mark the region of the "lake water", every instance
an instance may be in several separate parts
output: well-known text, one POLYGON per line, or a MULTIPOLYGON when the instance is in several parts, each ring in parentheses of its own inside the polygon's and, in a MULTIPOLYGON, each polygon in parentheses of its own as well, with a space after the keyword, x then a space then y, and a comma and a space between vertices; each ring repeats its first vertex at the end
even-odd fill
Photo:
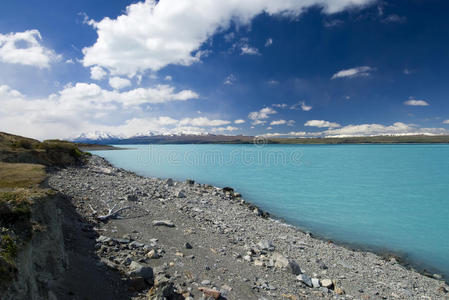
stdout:
POLYGON ((289 223, 328 239, 380 251, 393 251, 403 256, 417 268, 423 268, 449 275, 449 145, 253 145, 119 145, 134 149, 115 151, 91 151, 104 157, 116 166, 147 176, 183 180, 189 178, 201 183, 206 183, 221 187, 230 186, 242 194, 244 199, 257 205, 289 223))

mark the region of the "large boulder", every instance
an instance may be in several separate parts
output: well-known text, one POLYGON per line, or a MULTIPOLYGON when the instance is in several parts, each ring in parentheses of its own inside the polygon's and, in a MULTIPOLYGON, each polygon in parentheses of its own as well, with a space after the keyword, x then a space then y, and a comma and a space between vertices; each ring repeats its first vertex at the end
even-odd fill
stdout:
POLYGON ((137 262, 134 261, 133 260, 129 266, 129 270, 128 275, 131 277, 140 277, 144 279, 149 283, 152 284, 154 279, 153 270, 150 266, 145 266, 137 262))

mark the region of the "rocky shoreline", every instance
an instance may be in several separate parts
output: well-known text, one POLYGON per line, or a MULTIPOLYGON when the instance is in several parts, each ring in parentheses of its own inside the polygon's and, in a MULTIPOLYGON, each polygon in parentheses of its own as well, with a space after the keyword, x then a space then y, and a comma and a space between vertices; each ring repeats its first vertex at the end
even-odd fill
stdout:
MULTIPOLYGON (((98 258, 98 263, 93 267, 115 272, 126 287, 130 299, 270 299, 449 299, 449 288, 444 281, 427 277, 404 267, 394 259, 387 260, 370 252, 356 251, 328 242, 314 238, 296 228, 272 219, 257 207, 244 201, 241 195, 229 188, 219 188, 190 181, 176 182, 170 179, 146 178, 125 170, 116 168, 98 156, 92 156, 84 166, 67 168, 53 172, 47 182, 50 186, 70 198, 78 214, 84 218, 80 221, 95 241, 95 248, 92 254, 98 258)), ((77 293, 73 290, 71 299, 77 299, 77 293)))

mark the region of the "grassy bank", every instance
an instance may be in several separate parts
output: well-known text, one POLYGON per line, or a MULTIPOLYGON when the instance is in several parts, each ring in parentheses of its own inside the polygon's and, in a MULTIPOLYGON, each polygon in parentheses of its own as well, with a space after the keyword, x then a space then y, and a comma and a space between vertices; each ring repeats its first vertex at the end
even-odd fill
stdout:
POLYGON ((50 140, 42 142, 36 140, 4 133, 0 133, 0 290, 6 288, 9 282, 14 279, 17 273, 15 260, 22 247, 31 239, 34 231, 46 225, 33 222, 32 209, 35 204, 46 199, 53 191, 47 188, 43 184, 46 178, 48 169, 58 167, 80 164, 87 154, 79 150, 76 145, 68 142, 56 140, 50 140))

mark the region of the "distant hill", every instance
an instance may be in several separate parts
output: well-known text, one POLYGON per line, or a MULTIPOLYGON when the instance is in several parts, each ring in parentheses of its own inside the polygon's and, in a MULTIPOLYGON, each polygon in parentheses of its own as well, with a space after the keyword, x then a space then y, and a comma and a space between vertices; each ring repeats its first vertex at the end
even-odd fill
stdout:
POLYGON ((441 135, 431 136, 427 135, 393 136, 348 137, 318 138, 277 138, 258 136, 260 137, 236 135, 236 136, 207 134, 201 135, 185 135, 181 134, 177 135, 141 135, 128 138, 123 138, 102 134, 98 139, 92 138, 87 139, 81 136, 73 140, 74 142, 81 143, 105 145, 110 145, 114 144, 118 145, 133 144, 249 144, 253 143, 262 144, 390 144, 413 143, 449 143, 449 135, 441 135))
POLYGON ((92 143, 104 145, 119 144, 211 144, 215 143, 224 144, 246 144, 253 143, 254 137, 250 136, 238 136, 216 135, 211 134, 201 135, 187 135, 182 134, 178 135, 150 135, 146 136, 142 135, 136 136, 129 138, 120 138, 116 137, 108 138, 104 138, 104 134, 100 139, 84 139, 79 137, 71 141, 78 143, 92 143))

